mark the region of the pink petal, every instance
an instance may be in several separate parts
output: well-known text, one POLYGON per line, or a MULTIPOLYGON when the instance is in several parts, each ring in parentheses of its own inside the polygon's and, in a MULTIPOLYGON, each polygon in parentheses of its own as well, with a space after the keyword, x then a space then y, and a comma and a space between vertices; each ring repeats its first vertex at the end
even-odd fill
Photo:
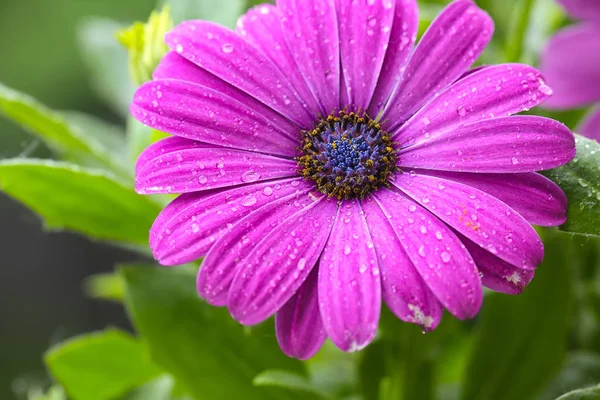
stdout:
POLYGON ((296 92, 283 73, 260 51, 248 43, 237 34, 217 24, 206 21, 186 21, 176 27, 166 35, 166 42, 171 49, 225 81, 249 94, 293 121, 303 128, 308 128, 312 127, 314 117, 308 112, 306 104, 298 97, 296 92))
MULTIPOLYGON (((210 249, 203 262, 197 281, 197 289, 201 297, 211 304, 221 306, 227 305, 228 294, 232 282, 240 266, 240 262, 246 258, 260 240, 274 230, 276 226, 313 202, 308 192, 314 187, 311 183, 302 182, 297 188, 296 192, 280 198, 257 209, 232 225, 226 234, 216 241, 210 249)), ((269 190, 262 192, 269 194, 273 189, 269 187, 269 190)))
POLYGON ((371 104, 368 109, 369 116, 377 116, 392 93, 393 90, 401 79, 403 71, 411 53, 413 52, 419 24, 418 11, 418 6, 416 0, 395 0, 394 18, 386 54, 371 104))
POLYGON ((563 124, 551 119, 535 116, 511 116, 481 121, 441 133, 434 132, 428 140, 420 142, 401 151, 397 161, 400 166, 408 168, 419 168, 449 171, 489 173, 504 173, 531 172, 550 169, 566 164, 575 156, 575 138, 571 131, 563 124))
POLYGON ((581 125, 577 130, 582 135, 600 142, 600 107, 596 107, 588 114, 584 120, 581 125))
POLYGON ((143 123, 155 129, 190 139, 226 147, 293 157, 297 154, 297 148, 300 142, 300 131, 282 131, 282 127, 257 112, 249 106, 227 95, 199 85, 177 80, 159 80, 145 83, 137 90, 131 109, 132 115, 143 123))
POLYGON ((335 224, 319 263, 319 279, 318 286, 320 309, 326 332, 336 346, 344 351, 351 352, 361 350, 373 340, 377 330, 381 305, 381 284, 376 255, 363 212, 358 200, 343 202, 336 216, 335 224))
POLYGON ((578 19, 590 21, 600 24, 600 3, 596 0, 558 0, 559 3, 568 11, 570 15, 578 19))
POLYGON ((455 234, 443 223, 432 214, 397 190, 380 189, 374 196, 385 215, 390 222, 405 252, 422 278, 439 301, 450 312, 458 318, 465 319, 474 317, 479 310, 482 300, 482 290, 479 273, 471 257, 455 234))
POLYGON ((319 258, 330 232, 337 204, 323 196, 318 198, 314 197, 314 202, 284 221, 263 238, 241 262, 229 292, 228 307, 233 317, 244 325, 252 325, 260 323, 278 311, 297 291, 305 281, 319 258))
POLYGON ((375 200, 369 198, 361 202, 376 252, 381 276, 383 299, 394 314, 403 321, 418 324, 426 331, 434 330, 440 322, 443 312, 442 306, 423 280, 405 251, 392 226, 392 221, 384 213, 375 200))
POLYGON ((483 248, 507 262, 520 268, 527 269, 534 269, 542 262, 544 253, 542 242, 536 232, 526 220, 515 211, 504 203, 492 196, 473 187, 457 182, 437 177, 411 173, 398 175, 392 183, 417 201, 450 226, 483 248))
POLYGON ((542 55, 540 68, 554 92, 554 96, 545 105, 550 108, 565 109, 580 107, 591 104, 593 102, 600 100, 600 61, 600 27, 586 24, 570 26, 560 31, 552 37, 542 55))
POLYGON ((321 109, 307 85, 295 62, 294 58, 285 41, 284 32, 281 26, 280 18, 280 14, 275 6, 268 4, 263 4, 251 9, 237 21, 236 32, 256 48, 260 50, 277 66, 280 71, 284 73, 291 84, 298 93, 301 99, 306 102, 309 112, 315 116, 326 113, 330 111, 321 109))
POLYGON ((366 4, 364 2, 337 0, 337 15, 339 31, 341 60, 343 72, 343 86, 342 90, 346 90, 348 102, 342 104, 343 107, 350 105, 352 109, 365 110, 370 104, 379 76, 388 46, 395 9, 393 0, 382 0, 366 4))
POLYGON ((484 68, 463 78, 455 83, 426 105, 392 136, 401 147, 405 147, 426 141, 429 135, 436 135, 453 130, 460 126, 469 124, 488 119, 512 115, 531 108, 548 99, 552 92, 550 88, 546 85, 540 73, 532 67, 518 64, 503 64, 484 68))
POLYGON ((276 5, 281 14, 281 21, 286 41, 299 69, 311 91, 320 103, 327 115, 340 108, 340 59, 338 27, 334 0, 277 0, 276 5))
POLYGON ((217 239, 223 235, 233 223, 237 222, 246 215, 268 203, 296 192, 301 184, 301 179, 257 183, 228 190, 202 192, 181 195, 167 206, 156 219, 150 231, 150 246, 156 259, 163 265, 179 265, 194 261, 204 256, 217 239))
POLYGON ((390 121, 389 131, 393 131, 409 118, 432 98, 460 77, 470 67, 483 51, 492 37, 494 29, 493 20, 471 0, 458 0, 451 3, 433 22, 419 43, 410 59, 399 84, 392 95, 381 119, 390 121))
POLYGON ((324 328, 319 309, 317 285, 318 269, 314 269, 304 283, 296 293, 276 314, 276 331, 278 343, 285 354, 291 357, 303 360, 311 358, 322 346, 327 336, 324 328))
POLYGON ((262 154, 224 148, 176 137, 170 137, 155 143, 144 150, 137 163, 135 184, 137 193, 144 194, 168 193, 175 194, 195 192, 279 178, 292 177, 296 175, 297 165, 295 161, 262 154))

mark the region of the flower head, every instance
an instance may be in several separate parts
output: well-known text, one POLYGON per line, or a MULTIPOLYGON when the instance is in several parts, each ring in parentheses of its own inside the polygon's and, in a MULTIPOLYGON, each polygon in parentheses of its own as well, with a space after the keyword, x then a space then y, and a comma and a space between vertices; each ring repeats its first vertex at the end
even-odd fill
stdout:
POLYGON ((150 243, 155 256, 163 265, 176 265, 205 257, 196 282, 199 293, 209 304, 228 307, 233 317, 245 325, 257 324, 275 314, 278 341, 285 354, 303 359, 312 356, 328 336, 343 351, 359 350, 374 339, 383 300, 401 320, 419 325, 426 331, 436 329, 444 309, 461 319, 474 317, 482 304, 482 285, 504 293, 519 294, 529 282, 543 257, 543 244, 530 224, 554 226, 565 222, 567 200, 559 187, 534 171, 558 167, 575 157, 573 133, 556 121, 536 116, 511 116, 547 100, 552 93, 539 72, 527 65, 509 64, 468 70, 492 38, 493 21, 470 0, 458 0, 447 6, 414 48, 418 22, 416 0, 278 0, 276 5, 260 5, 241 17, 235 32, 206 21, 189 21, 178 26, 165 37, 171 51, 154 72, 154 80, 139 88, 130 111, 143 123, 175 135, 150 146, 138 160, 136 186, 139 193, 181 193, 159 216, 151 230, 150 243))

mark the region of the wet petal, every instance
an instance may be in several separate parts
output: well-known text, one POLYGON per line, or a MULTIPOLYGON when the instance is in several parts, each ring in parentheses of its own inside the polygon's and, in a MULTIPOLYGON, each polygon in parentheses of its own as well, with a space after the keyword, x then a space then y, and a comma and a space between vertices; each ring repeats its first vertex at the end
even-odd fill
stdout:
POLYGON ((479 310, 482 300, 482 289, 479 274, 471 257, 455 234, 443 223, 433 215, 408 197, 397 190, 382 189, 374 195, 384 213, 392 225, 404 250, 423 279, 433 293, 446 309, 458 318, 465 319, 474 317, 479 310))
POLYGON ((448 5, 433 22, 419 43, 410 59, 399 84, 396 88, 390 99, 381 120, 390 120, 389 130, 393 131, 409 118, 427 102, 450 84, 457 80, 470 67, 483 51, 493 35, 494 27, 493 20, 471 0, 457 0, 448 5))
POLYGON ((513 116, 482 121, 460 127, 440 134, 434 133, 426 140, 400 151, 397 164, 407 168, 420 168, 437 170, 488 173, 506 173, 529 172, 552 169, 567 163, 575 156, 575 138, 571 131, 564 125, 554 120, 536 116, 513 116))
POLYGON ((369 105, 377 83, 389 42, 392 25, 394 18, 395 4, 394 0, 381 0, 372 2, 338 1, 336 6, 340 41, 340 49, 343 74, 343 86, 342 90, 346 90, 348 103, 343 103, 342 107, 349 105, 354 109, 365 110, 369 105))
POLYGON ((542 54, 540 68, 554 92, 554 96, 549 99, 545 106, 552 108, 564 109, 582 107, 600 99, 600 53, 600 26, 595 26, 582 24, 568 27, 560 31, 551 38, 542 54))
POLYGON ((322 196, 295 214, 279 225, 260 241, 254 248, 241 262, 229 292, 228 307, 233 317, 244 325, 252 325, 260 323, 278 311, 297 291, 305 281, 320 256, 331 229, 332 219, 337 207, 337 203, 322 196))
POLYGON ((284 73, 291 84, 298 93, 301 99, 306 102, 309 112, 316 117, 317 115, 327 113, 331 111, 322 109, 310 91, 304 79, 297 66, 293 56, 288 47, 285 41, 284 32, 281 26, 280 18, 280 14, 275 6, 268 4, 263 4, 251 9, 237 21, 236 32, 255 47, 260 50, 284 73))
POLYGON ((181 195, 167 206, 156 219, 150 231, 150 246, 156 259, 163 265, 179 265, 194 261, 206 255, 211 246, 236 222, 251 212, 279 198, 295 193, 303 180, 300 179, 282 181, 258 183, 227 190, 202 192, 181 195))
POLYGON ((311 91, 318 100, 326 114, 330 114, 340 107, 340 60, 338 27, 334 0, 277 0, 276 5, 281 14, 281 21, 286 41, 299 69, 311 91))
POLYGON ((144 194, 170 193, 175 194, 195 192, 218 188, 240 185, 254 182, 295 176, 297 167, 295 161, 262 154, 224 148, 176 137, 161 140, 148 147, 142 154, 136 166, 136 176, 135 185, 137 193, 144 194))
POLYGON ((476 188, 457 182, 433 176, 406 173, 397 175, 393 184, 409 195, 450 226, 483 248, 507 262, 520 268, 527 269, 534 269, 542 262, 544 253, 542 243, 536 232, 528 222, 514 210, 496 198, 476 188))
POLYGON ((170 48, 201 67, 227 82, 249 94, 293 121, 304 128, 310 128, 314 121, 307 109, 283 73, 259 50, 255 48, 234 32, 217 24, 206 21, 187 21, 180 24, 167 34, 165 39, 170 48))
POLYGON ((417 144, 427 140, 428 135, 438 135, 444 132, 451 131, 459 126, 493 118, 507 116, 527 110, 541 103, 550 97, 552 91, 545 83, 539 71, 529 66, 517 64, 503 64, 484 68, 456 82, 424 107, 396 132, 392 136, 401 147, 417 144))
POLYGON ((589 138, 600 142, 600 107, 596 107, 588 114, 577 131, 581 134, 589 138))
POLYGON ((570 15, 578 19, 580 19, 594 22, 595 23, 600 23, 600 3, 596 0, 558 0, 559 3, 568 11, 570 15))
POLYGON ((285 132, 272 122, 245 105, 226 95, 201 86, 182 81, 170 80, 151 81, 141 86, 136 93, 131 109, 132 115, 146 125, 159 130, 190 139, 236 149, 260 152, 292 157, 296 156, 300 138, 300 132, 285 132))
POLYGON ((400 80, 406 64, 414 48, 414 44, 416 40, 419 22, 418 13, 418 6, 416 0, 395 0, 394 18, 387 50, 379 78, 368 112, 373 117, 377 116, 385 103, 400 80))
MULTIPOLYGON (((249 254, 260 241, 264 237, 274 230, 276 226, 313 202, 309 195, 313 185, 302 181, 297 187, 296 192, 268 203, 245 216, 230 227, 226 234, 216 241, 210 249, 203 262, 197 281, 197 289, 201 297, 211 304, 222 306, 227 304, 229 289, 242 260, 249 254)), ((263 195, 272 195, 274 189, 270 186, 263 189, 263 195)))
POLYGON ((381 277, 383 299, 394 314, 403 321, 418 324, 426 331, 434 330, 440 322, 443 312, 442 306, 423 280, 403 248, 392 226, 392 221, 387 217, 374 199, 370 198, 365 200, 361 203, 364 210, 378 260, 381 277))
POLYGON ((321 347, 327 337, 320 314, 318 300, 317 269, 313 269, 308 278, 292 298, 277 312, 275 324, 278 342, 283 352, 289 356, 303 360, 311 358, 321 347))
POLYGON ((345 201, 339 209, 331 235, 323 252, 319 265, 319 276, 318 289, 321 314, 327 334, 335 345, 342 350, 351 352, 360 350, 370 343, 376 334, 381 308, 381 284, 376 255, 363 212, 358 201, 345 201))

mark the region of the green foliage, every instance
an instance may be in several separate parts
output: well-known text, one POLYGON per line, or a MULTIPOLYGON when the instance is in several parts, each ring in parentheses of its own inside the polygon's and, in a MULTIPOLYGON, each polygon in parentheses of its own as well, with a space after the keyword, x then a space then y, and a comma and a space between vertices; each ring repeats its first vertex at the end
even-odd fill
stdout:
POLYGON ((233 28, 238 18, 245 10, 249 5, 254 4, 252 0, 247 4, 245 0, 161 0, 161 3, 169 5, 172 11, 173 21, 177 24, 185 20, 192 20, 197 19, 213 21, 222 25, 233 28))
POLYGON ((53 375, 62 385, 73 400, 108 400, 113 399, 117 396, 125 394, 138 386, 151 380, 160 375, 161 371, 150 363, 145 346, 140 342, 124 332, 113 330, 109 330, 99 333, 83 335, 70 340, 52 349, 46 354, 45 361, 53 375))
POLYGON ((327 399, 326 395, 320 392, 319 388, 314 386, 307 377, 286 371, 276 370, 268 370, 263 372, 254 378, 253 382, 255 386, 276 387, 293 391, 304 392, 306 395, 302 398, 311 399, 327 399))
POLYGON ((93 298, 113 301, 118 302, 123 302, 125 297, 125 283, 121 275, 114 273, 107 273, 105 274, 94 275, 86 279, 84 286, 87 295, 93 298))
POLYGON ((558 398, 557 400, 596 400, 600 399, 600 385, 592 387, 583 389, 576 390, 566 394, 558 398))

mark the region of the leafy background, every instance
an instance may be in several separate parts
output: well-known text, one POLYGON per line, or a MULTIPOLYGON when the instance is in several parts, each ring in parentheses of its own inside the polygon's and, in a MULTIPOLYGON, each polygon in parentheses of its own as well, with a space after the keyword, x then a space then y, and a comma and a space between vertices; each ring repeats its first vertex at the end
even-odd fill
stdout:
MULTIPOLYGON (((74 400, 214 398, 331 399, 513 399, 552 400, 572 390, 600 383, 600 253, 598 212, 600 149, 598 144, 579 137, 577 161, 547 174, 561 185, 570 197, 569 223, 561 230, 541 230, 547 248, 546 259, 529 288, 519 297, 487 294, 481 314, 473 322, 461 323, 447 315, 437 331, 423 336, 417 327, 401 323, 387 312, 383 314, 379 340, 359 354, 345 355, 327 346, 307 364, 284 357, 277 348, 271 323, 249 331, 233 323, 225 311, 205 306, 198 298, 193 287, 195 268, 159 269, 152 267, 146 244, 147 229, 166 199, 137 197, 131 190, 131 162, 153 133, 127 119, 127 107, 133 88, 127 69, 127 54, 114 37, 116 29, 146 18, 157 5, 154 0, 103 1, 47 0, 3 0, 0 7, 0 110, 0 160, 0 202, 2 267, 0 273, 0 399, 61 400, 65 389, 74 400), (124 308, 130 315, 136 334, 125 315, 124 308)), ((480 0, 479 4, 493 15, 497 26, 495 40, 479 62, 486 63, 520 61, 534 64, 550 33, 570 22, 552 0, 480 0)), ((231 26, 248 3, 244 0, 170 0, 174 19, 209 18, 231 26)), ((420 1, 423 31, 446 1, 420 1)), ((585 110, 554 114, 540 109, 533 112, 554 116, 574 128, 585 110)), ((598 389, 590 388, 567 394, 565 399, 596 398, 598 389)))

